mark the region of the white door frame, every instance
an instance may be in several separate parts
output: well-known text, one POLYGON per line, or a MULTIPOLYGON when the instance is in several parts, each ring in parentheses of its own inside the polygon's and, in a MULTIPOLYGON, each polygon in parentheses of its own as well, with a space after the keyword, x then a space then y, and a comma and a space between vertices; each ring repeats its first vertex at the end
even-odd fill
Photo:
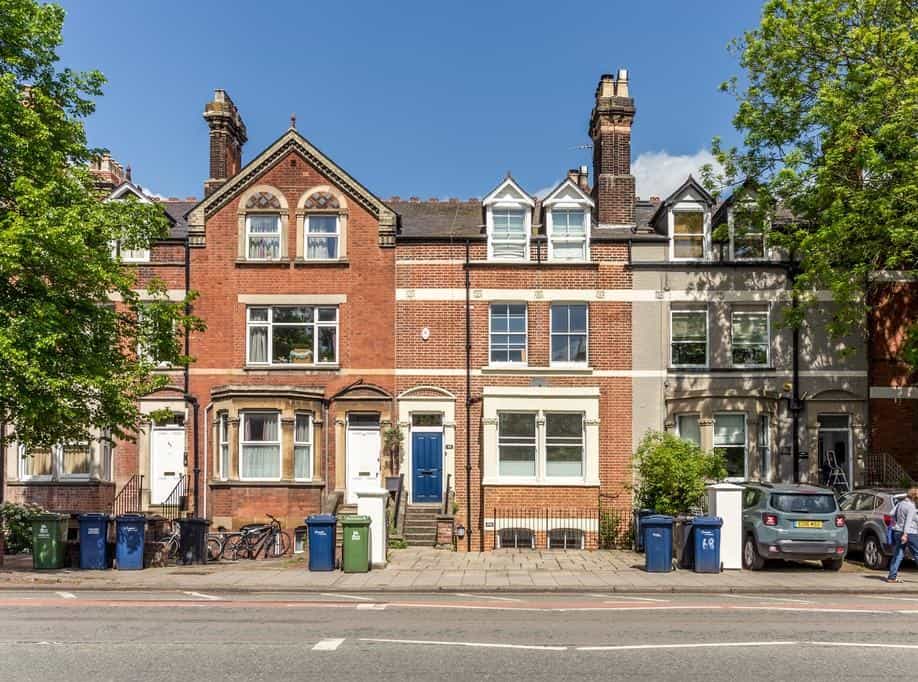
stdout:
POLYGON ((352 468, 353 464, 351 442, 351 432, 376 432, 379 447, 376 454, 376 463, 377 483, 381 485, 380 477, 382 472, 381 459, 382 434, 381 425, 381 417, 380 413, 360 412, 353 413, 348 413, 345 426, 345 457, 346 479, 346 503, 353 504, 357 502, 356 491, 353 489, 352 482, 354 478, 352 468), (356 414, 368 415, 372 415, 377 418, 376 427, 363 428, 351 426, 351 416, 356 414))
POLYGON ((446 481, 447 477, 446 462, 446 444, 444 424, 445 418, 445 411, 429 410, 411 410, 409 414, 408 425, 408 437, 406 441, 406 461, 409 483, 407 484, 408 498, 414 505, 413 474, 413 441, 412 434, 416 432, 441 433, 441 504, 446 495, 446 481), (441 424, 437 426, 414 426, 412 418, 416 415, 437 415, 441 417, 441 424))
POLYGON ((180 474, 185 474, 186 464, 185 466, 184 457, 186 453, 186 440, 185 427, 172 425, 158 426, 154 424, 151 431, 150 442, 149 474, 150 478, 150 504, 161 504, 164 500, 154 501, 154 486, 156 479, 156 463, 157 455, 155 447, 158 433, 173 432, 177 434, 181 434, 182 450, 182 461, 180 464, 180 474))
POLYGON ((833 433, 845 433, 847 436, 847 473, 849 489, 854 490, 855 486, 854 482, 853 469, 854 456, 853 449, 853 432, 851 415, 844 413, 819 413, 817 417, 817 475, 821 475, 821 462, 818 461, 819 455, 819 439, 822 432, 833 433), (848 426, 844 428, 832 427, 823 427, 819 426, 818 419, 821 416, 845 416, 848 422, 848 426))

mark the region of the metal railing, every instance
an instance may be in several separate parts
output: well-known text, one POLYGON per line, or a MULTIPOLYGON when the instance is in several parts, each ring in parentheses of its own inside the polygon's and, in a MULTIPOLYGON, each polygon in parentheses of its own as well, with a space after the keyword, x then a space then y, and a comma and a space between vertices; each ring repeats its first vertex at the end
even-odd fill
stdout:
POLYGON ((445 490, 444 495, 441 512, 445 515, 450 513, 450 507, 452 500, 452 496, 453 492, 451 486, 451 474, 447 474, 445 490))
POLYGON ((173 521, 179 518, 183 512, 187 510, 187 487, 188 477, 182 473, 172 491, 163 502, 161 506, 161 515, 166 519, 173 521))
POLYGON ((130 478, 116 495, 112 504, 112 514, 116 516, 127 513, 142 511, 143 474, 133 474, 130 478))
POLYGON ((868 453, 864 459, 864 481, 867 486, 878 487, 908 487, 914 481, 902 465, 890 453, 868 453))

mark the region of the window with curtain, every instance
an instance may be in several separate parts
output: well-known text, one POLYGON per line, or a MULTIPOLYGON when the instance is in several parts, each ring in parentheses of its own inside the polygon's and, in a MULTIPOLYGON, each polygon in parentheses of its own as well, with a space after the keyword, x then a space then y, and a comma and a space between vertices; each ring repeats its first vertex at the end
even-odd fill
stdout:
POLYGON ((302 480, 307 480, 312 478, 311 466, 312 462, 312 419, 310 414, 297 414, 295 418, 294 459, 294 478, 302 480))
POLYGON ((725 457, 728 477, 735 478, 745 478, 746 446, 747 441, 746 430, 746 413, 721 413, 714 416, 714 449, 722 452, 725 457))
POLYGON ((490 247, 492 258, 514 260, 526 260, 528 255, 528 237, 526 233, 525 212, 519 209, 503 208, 491 208, 493 226, 490 247))
POLYGON ((220 463, 220 469, 221 479, 226 480, 229 476, 229 460, 230 456, 229 437, 229 421, 228 414, 224 412, 220 414, 218 422, 218 443, 220 463))
POLYGON ((123 263, 142 263, 150 261, 151 251, 149 248, 126 248, 119 239, 113 242, 113 255, 123 263))
POLYGON ((551 258, 559 260, 587 260, 587 229, 585 221, 585 214, 584 210, 552 209, 551 214, 551 258))
POLYGON ((672 255, 673 259, 705 259, 704 212, 696 211, 674 210, 673 215, 672 255))
POLYGON ((318 214, 320 215, 307 215, 305 222, 305 241, 306 245, 305 254, 306 259, 313 260, 329 260, 338 258, 339 232, 339 221, 337 215, 318 214))
POLYGON ((253 260, 275 260, 281 258, 281 216, 274 214, 251 214, 246 217, 247 258, 253 260))
POLYGON ((546 432, 545 441, 546 477, 583 477, 584 443, 583 415, 579 413, 556 413, 546 412, 545 417, 545 424, 546 432))
POLYGON ((551 306, 551 363, 572 364, 586 364, 587 360, 588 326, 587 321, 587 304, 557 304, 551 306))
POLYGON ((691 311, 671 311, 671 367, 707 367, 707 310, 693 310, 691 311))
POLYGON ((676 430, 677 434, 681 439, 689 441, 697 445, 701 444, 699 414, 684 414, 676 416, 676 430))
POLYGON ((490 363, 527 363, 527 304, 490 304, 490 363))
POLYGON ((247 360, 249 364, 309 365, 332 364, 338 362, 338 308, 325 306, 285 306, 263 307, 248 307, 247 314, 247 335, 248 341, 247 360))
POLYGON ((504 476, 511 476, 532 477, 536 476, 536 413, 517 413, 503 412, 498 414, 498 443, 499 475, 504 476))
POLYGON ((92 446, 86 442, 80 442, 62 446, 60 449, 61 457, 61 473, 62 477, 87 477, 90 475, 92 454, 92 446))
POLYGON ((250 412, 242 414, 242 422, 240 452, 240 479, 277 480, 281 478, 281 454, 280 415, 276 412, 250 412))
POLYGON ((53 448, 35 448, 27 449, 23 447, 20 450, 20 476, 24 479, 35 479, 50 478, 53 473, 53 458, 54 460, 53 448))
POLYGON ((731 328, 732 332, 732 362, 734 366, 751 367, 763 367, 768 366, 770 358, 769 325, 769 313, 764 311, 757 312, 743 311, 733 311, 731 328))

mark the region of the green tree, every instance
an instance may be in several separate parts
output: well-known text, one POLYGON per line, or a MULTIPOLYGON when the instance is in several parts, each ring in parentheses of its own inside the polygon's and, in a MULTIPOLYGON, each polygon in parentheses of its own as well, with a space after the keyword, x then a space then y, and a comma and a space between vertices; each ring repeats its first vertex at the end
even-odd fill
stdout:
POLYGON ((137 398, 166 384, 168 380, 152 371, 159 360, 181 365, 191 360, 183 356, 181 335, 202 328, 202 322, 185 313, 185 302, 168 301, 163 282, 148 283, 152 301, 139 301, 135 274, 120 266, 111 251, 114 240, 134 248, 166 235, 169 224, 160 206, 131 201, 102 202, 85 167, 98 150, 88 149, 82 120, 94 111, 93 98, 100 96, 104 78, 98 71, 79 73, 57 67, 64 13, 59 6, 28 0, 0 0, 0 416, 18 441, 35 446, 90 439, 94 429, 109 430, 113 436, 130 437, 139 422, 137 398))
POLYGON ((797 325, 816 303, 816 291, 829 289, 838 305, 832 309, 829 331, 836 339, 863 329, 872 272, 884 269, 915 269, 918 251, 918 0, 769 0, 764 4, 760 25, 732 43, 745 75, 722 84, 739 102, 733 122, 743 138, 742 148, 726 148, 715 138, 714 152, 724 172, 705 171, 706 182, 715 192, 745 184, 754 198, 752 211, 776 217, 769 242, 786 250, 800 264, 794 287, 801 306, 787 312, 787 322, 797 325))
POLYGON ((727 473, 722 454, 705 452, 696 444, 668 432, 656 432, 650 431, 642 439, 634 456, 638 480, 635 493, 635 502, 638 507, 652 509, 658 513, 674 515, 684 513, 701 503, 705 492, 705 482, 722 479, 727 473))

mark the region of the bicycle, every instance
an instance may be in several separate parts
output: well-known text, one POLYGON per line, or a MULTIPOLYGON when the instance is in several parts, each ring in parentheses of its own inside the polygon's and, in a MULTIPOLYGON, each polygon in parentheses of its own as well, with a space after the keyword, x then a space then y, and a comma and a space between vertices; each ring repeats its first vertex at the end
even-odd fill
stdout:
MULTIPOLYGON (((158 540, 165 545, 165 558, 168 560, 177 560, 179 556, 181 539, 180 526, 176 523, 172 523, 172 531, 158 540)), ((222 556, 224 548, 223 542, 213 534, 209 534, 207 540, 208 561, 216 561, 222 556)))
POLYGON ((237 539, 233 544, 231 549, 233 559, 245 558, 256 559, 261 554, 265 558, 277 558, 285 555, 289 552, 291 545, 290 535, 282 529, 280 522, 270 514, 265 514, 271 521, 267 524, 260 524, 242 528, 237 539))

